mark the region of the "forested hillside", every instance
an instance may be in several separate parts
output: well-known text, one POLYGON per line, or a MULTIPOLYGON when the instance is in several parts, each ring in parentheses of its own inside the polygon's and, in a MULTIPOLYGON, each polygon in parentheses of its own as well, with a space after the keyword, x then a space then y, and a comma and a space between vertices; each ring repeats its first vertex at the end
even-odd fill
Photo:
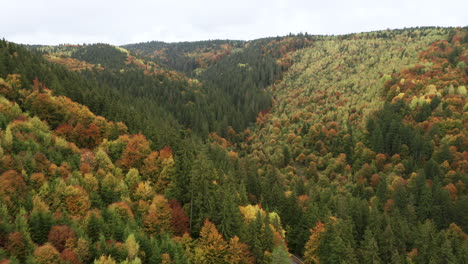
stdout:
MULTIPOLYGON (((122 123, 114 123, 94 114, 86 107, 76 103, 66 97, 56 95, 36 78, 31 85, 22 85, 22 74, 6 74, 5 78, 0 79, 1 102, 0 153, 1 187, 0 258, 9 263, 133 263, 254 263, 255 259, 271 259, 270 254, 287 255, 284 243, 284 232, 277 214, 267 212, 257 206, 248 205, 237 180, 227 171, 223 171, 223 165, 229 162, 228 158, 220 154, 215 145, 183 160, 188 153, 182 153, 178 167, 175 163, 172 150, 167 147, 157 150, 151 149, 150 144, 143 134, 128 134, 126 126, 122 123), (188 177, 189 186, 178 186, 179 177, 188 177), (180 169, 188 162, 193 163, 186 176, 180 169), (176 198, 182 201, 187 195, 190 202, 184 202, 184 208, 176 198), (182 189, 191 187, 191 193, 186 192, 182 189)), ((13 44, 1 42, 2 51, 21 48, 13 44)), ((191 150, 190 142, 185 142, 186 149, 191 150)), ((7 61, 15 56, 13 51, 7 61)))
POLYGON ((24 46, 0 40, 0 263, 167 263, 276 263, 291 263, 291 253, 308 263, 465 263, 468 258, 467 133, 468 129, 467 64, 468 28, 413 28, 334 36, 293 35, 249 41, 222 40, 178 43, 148 42, 118 47, 106 44, 43 46, 24 46))
POLYGON ((463 263, 467 255, 466 239, 468 198, 466 190, 467 170, 466 73, 467 29, 449 32, 444 29, 416 29, 412 30, 377 32, 330 38, 316 42, 310 47, 295 54, 294 63, 283 81, 271 88, 275 101, 272 111, 258 116, 255 129, 248 134, 246 142, 240 142, 246 160, 255 161, 257 174, 246 187, 254 202, 260 202, 264 208, 279 212, 285 225, 288 245, 292 251, 304 256, 306 263, 422 263, 443 263, 447 258, 452 263, 463 263))

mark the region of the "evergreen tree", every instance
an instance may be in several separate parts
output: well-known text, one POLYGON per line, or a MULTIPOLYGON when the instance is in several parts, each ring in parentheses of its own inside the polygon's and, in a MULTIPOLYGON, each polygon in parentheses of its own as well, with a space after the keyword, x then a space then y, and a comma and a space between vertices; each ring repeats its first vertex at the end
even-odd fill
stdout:
POLYGON ((382 263, 382 261, 379 256, 379 251, 378 244, 372 233, 371 229, 366 229, 362 243, 361 248, 361 259, 362 263, 370 263, 377 264, 382 263))
POLYGON ((30 227, 31 237, 33 241, 34 242, 40 245, 44 244, 47 240, 47 237, 52 226, 52 217, 49 212, 40 211, 36 211, 31 214, 30 223, 30 227))
POLYGON ((271 264, 279 264, 288 263, 291 261, 288 254, 287 250, 283 242, 280 245, 274 248, 272 253, 271 260, 271 264))

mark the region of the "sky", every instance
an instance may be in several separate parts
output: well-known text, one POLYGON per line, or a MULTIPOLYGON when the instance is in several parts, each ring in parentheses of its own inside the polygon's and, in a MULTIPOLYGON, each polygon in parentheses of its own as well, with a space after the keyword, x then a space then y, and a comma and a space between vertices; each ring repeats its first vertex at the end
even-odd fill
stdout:
POLYGON ((156 40, 170 42, 218 39, 229 39, 248 40, 265 37, 285 35, 291 33, 327 34, 331 35, 420 26, 468 26, 468 0, 395 0, 391 1, 371 0, 233 0, 228 1, 220 0, 164 0, 80 0, 76 1, 64 0, 0 0, 0 38, 19 43, 55 45, 59 44, 106 43, 118 45, 156 40))

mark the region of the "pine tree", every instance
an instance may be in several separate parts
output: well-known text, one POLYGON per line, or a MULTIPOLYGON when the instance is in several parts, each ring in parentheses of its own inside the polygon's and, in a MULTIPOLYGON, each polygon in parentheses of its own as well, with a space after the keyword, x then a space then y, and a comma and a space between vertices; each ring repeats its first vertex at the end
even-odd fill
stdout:
POLYGON ((31 237, 34 242, 40 245, 44 244, 47 240, 48 234, 52 226, 52 216, 47 212, 40 211, 36 211, 31 214, 30 223, 30 227, 31 237))
POLYGON ((216 196, 218 187, 217 182, 217 173, 212 164, 207 158, 206 154, 201 153, 194 162, 192 169, 192 176, 190 190, 191 195, 190 210, 190 221, 192 234, 196 235, 200 230, 204 220, 212 215, 216 215, 215 211, 218 207, 217 205, 220 201, 217 195, 216 196))
POLYGON ((271 264, 281 264, 288 263, 291 261, 288 254, 286 247, 283 242, 280 245, 274 248, 272 253, 271 260, 271 264))
POLYGON ((382 261, 378 255, 379 251, 378 245, 376 240, 373 235, 371 230, 368 227, 365 232, 361 247, 361 259, 362 263, 368 263, 377 264, 382 263, 382 261))
POLYGON ((239 208, 236 204, 234 198, 232 194, 234 191, 232 188, 227 190, 220 190, 221 193, 218 197, 224 197, 221 202, 221 206, 220 211, 218 214, 220 217, 219 226, 219 230, 224 237, 228 238, 232 238, 234 235, 239 234, 241 225, 241 217, 240 213, 239 208))

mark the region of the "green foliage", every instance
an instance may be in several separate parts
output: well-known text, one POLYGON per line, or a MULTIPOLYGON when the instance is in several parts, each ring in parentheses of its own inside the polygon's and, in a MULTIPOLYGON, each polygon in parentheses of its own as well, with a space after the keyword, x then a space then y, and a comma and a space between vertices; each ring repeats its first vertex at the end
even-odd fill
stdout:
POLYGON ((71 57, 94 64, 100 64, 105 67, 120 69, 125 67, 125 62, 127 58, 127 54, 115 47, 107 44, 94 44, 92 45, 86 45, 81 48, 77 49, 73 52, 72 51, 71 57))
POLYGON ((414 28, 335 36, 293 35, 249 41, 211 41, 192 43, 148 43, 125 46, 131 51, 105 44, 47 47, 26 47, 0 40, 0 258, 16 263, 217 263, 290 263, 288 251, 304 258, 306 263, 463 263, 467 257, 467 218, 466 137, 464 119, 466 115, 466 29, 414 28))

